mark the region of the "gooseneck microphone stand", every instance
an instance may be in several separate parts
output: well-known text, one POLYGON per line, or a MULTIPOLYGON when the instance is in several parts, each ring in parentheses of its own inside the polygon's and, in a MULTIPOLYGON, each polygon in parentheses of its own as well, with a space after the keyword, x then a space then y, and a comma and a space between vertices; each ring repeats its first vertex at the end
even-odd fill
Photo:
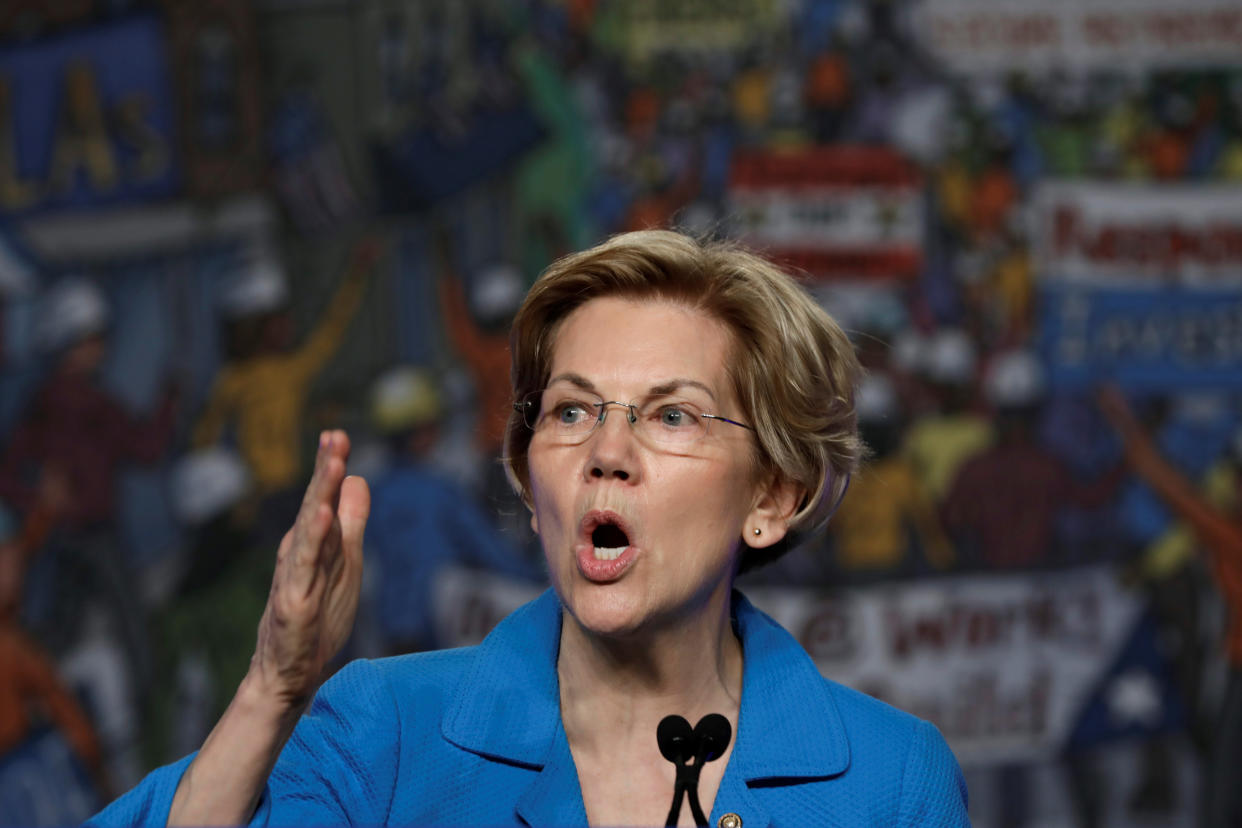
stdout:
POLYGON ((728 720, 720 714, 707 714, 692 730, 688 720, 678 715, 670 715, 661 720, 657 729, 657 739, 662 756, 676 766, 675 790, 665 826, 676 826, 682 806, 683 798, 688 795, 690 809, 697 826, 704 828, 709 824, 698 799, 698 782, 703 765, 720 757, 728 746, 733 731, 728 720))

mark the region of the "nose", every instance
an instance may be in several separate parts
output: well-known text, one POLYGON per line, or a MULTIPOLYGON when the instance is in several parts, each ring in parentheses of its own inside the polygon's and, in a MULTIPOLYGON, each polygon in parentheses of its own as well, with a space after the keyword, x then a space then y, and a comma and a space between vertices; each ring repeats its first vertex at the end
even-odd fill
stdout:
POLYGON ((584 472, 589 479, 612 479, 631 482, 637 479, 638 459, 636 452, 636 441, 631 424, 633 409, 624 403, 604 403, 603 420, 596 427, 587 442, 589 451, 584 472), (608 417, 608 405, 617 405, 625 409, 620 416, 608 417))

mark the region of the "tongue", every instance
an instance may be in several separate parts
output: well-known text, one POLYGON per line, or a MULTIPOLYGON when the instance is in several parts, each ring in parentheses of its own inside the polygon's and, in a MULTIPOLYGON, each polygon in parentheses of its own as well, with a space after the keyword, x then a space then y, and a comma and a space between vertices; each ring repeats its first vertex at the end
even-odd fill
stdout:
POLYGON ((602 524, 592 532, 592 542, 596 547, 605 548, 622 548, 629 545, 628 537, 618 526, 611 524, 602 524))

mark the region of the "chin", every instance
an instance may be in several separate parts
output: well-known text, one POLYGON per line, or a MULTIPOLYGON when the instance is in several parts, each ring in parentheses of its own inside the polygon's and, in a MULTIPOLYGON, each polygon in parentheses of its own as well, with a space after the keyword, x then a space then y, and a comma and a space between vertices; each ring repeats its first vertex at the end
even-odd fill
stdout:
POLYGON ((602 585, 587 583, 580 583, 575 585, 571 595, 562 595, 562 604, 586 631, 599 636, 613 638, 627 638, 640 632, 648 620, 644 605, 639 596, 634 595, 621 584, 614 583, 602 585))

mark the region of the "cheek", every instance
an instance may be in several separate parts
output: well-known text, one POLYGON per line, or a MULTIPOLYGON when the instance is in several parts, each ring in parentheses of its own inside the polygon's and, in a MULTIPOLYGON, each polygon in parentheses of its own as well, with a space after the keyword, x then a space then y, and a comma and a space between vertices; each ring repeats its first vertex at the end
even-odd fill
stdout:
MULTIPOLYGON (((532 528, 542 537, 547 537, 557 529, 561 522, 557 517, 561 492, 550 481, 565 480, 565 470, 553 468, 555 462, 545 452, 531 451, 528 455, 528 493, 531 512, 532 528)), ((567 487, 561 486, 561 491, 567 487)))
POLYGON ((528 497, 532 503, 541 495, 544 489, 543 481, 548 480, 546 454, 532 446, 527 450, 526 461, 526 472, 528 497))
POLYGON ((757 489, 755 468, 748 457, 740 457, 716 469, 711 477, 702 481, 700 490, 713 492, 712 501, 721 509, 728 512, 730 518, 742 519, 753 503, 757 489))
POLYGON ((712 473, 700 468, 689 474, 668 475, 662 486, 652 487, 665 493, 664 498, 653 493, 652 501, 657 504, 664 503, 664 508, 655 507, 654 514, 664 513, 659 522, 662 529, 672 537, 681 538, 683 543, 698 545, 705 543, 712 548, 718 548, 722 543, 732 546, 749 511, 754 490, 741 470, 717 469, 712 473), (680 508, 670 508, 676 503, 680 508))

